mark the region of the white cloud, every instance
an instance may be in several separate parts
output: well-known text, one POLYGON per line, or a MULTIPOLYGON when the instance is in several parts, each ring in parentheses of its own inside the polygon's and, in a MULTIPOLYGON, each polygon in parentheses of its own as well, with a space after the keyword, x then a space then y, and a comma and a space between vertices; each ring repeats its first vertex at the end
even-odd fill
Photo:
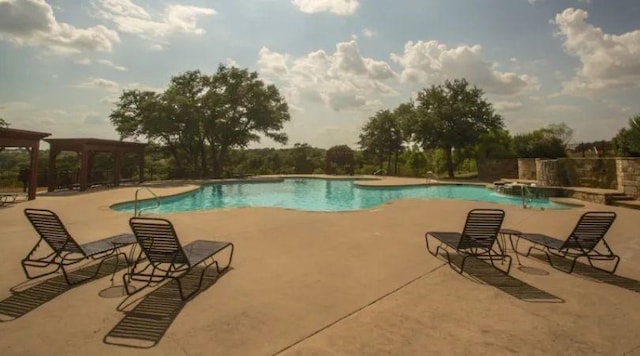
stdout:
MULTIPOLYGON (((128 0, 100 0, 93 3, 96 17, 112 22, 116 25, 118 30, 122 32, 137 35, 145 39, 163 41, 164 38, 176 34, 184 34, 201 35, 205 33, 204 29, 198 26, 199 17, 215 15, 216 11, 210 8, 201 7, 186 5, 168 5, 162 14, 154 16, 141 7, 128 0)), ((162 50, 161 44, 152 44, 149 49, 156 50, 162 50)))
POLYGON ((389 79, 393 79, 397 76, 386 62, 362 57, 355 41, 337 43, 334 54, 327 54, 324 50, 319 50, 298 58, 293 58, 288 54, 279 53, 264 47, 259 51, 257 63, 259 72, 266 77, 278 83, 288 100, 295 105, 305 101, 311 103, 321 103, 336 111, 345 110, 367 110, 382 105, 377 97, 396 95, 396 91, 384 82, 389 79))
POLYGON ((402 79, 409 82, 428 83, 442 83, 445 79, 458 78, 465 78, 471 83, 476 85, 489 93, 505 95, 513 95, 529 90, 535 90, 539 88, 537 78, 524 74, 517 74, 513 72, 504 72, 497 70, 497 65, 488 61, 483 58, 482 49, 480 45, 469 46, 463 45, 451 48, 444 44, 434 41, 421 41, 415 42, 409 41, 405 45, 403 54, 391 54, 391 59, 403 67, 402 79))
POLYGON ((311 13, 330 12, 342 16, 354 15, 359 5, 359 0, 292 0, 292 3, 301 11, 305 13, 311 13))
POLYGON ((545 107, 544 110, 552 112, 561 113, 573 112, 577 112, 579 108, 573 105, 559 104, 553 104, 555 105, 550 105, 545 107))
POLYGON ((362 33, 365 37, 370 38, 375 37, 373 36, 377 35, 377 32, 371 29, 367 28, 366 28, 362 30, 362 33))
POLYGON ((494 103, 494 108, 499 112, 512 112, 521 110, 523 108, 523 104, 521 102, 509 101, 498 101, 494 103))
POLYGON ((577 69, 576 76, 570 80, 563 83, 563 92, 570 94, 582 94, 614 88, 637 87, 640 81, 640 29, 618 35, 607 34, 601 29, 587 23, 588 13, 580 9, 568 8, 556 16, 551 22, 558 27, 558 36, 562 38, 564 48, 567 53, 576 57, 580 60, 582 66, 577 69))
POLYGON ((101 59, 97 60, 97 63, 110 67, 119 71, 126 71, 127 69, 126 67, 119 65, 117 65, 110 61, 105 59, 101 59))
POLYGON ((136 89, 142 91, 152 91, 158 93, 164 92, 166 88, 162 87, 158 87, 140 83, 136 82, 131 83, 127 84, 124 87, 125 90, 132 90, 136 89))
POLYGON ((62 54, 97 51, 102 52, 112 52, 113 44, 121 41, 117 33, 101 25, 81 29, 66 23, 58 22, 55 17, 51 6, 43 0, 0 0, 0 40, 5 40, 20 46, 42 46, 52 52, 62 54))
MULTIPOLYGON (((110 67, 119 71, 127 71, 127 68, 123 66, 114 64, 114 63, 108 60, 104 59, 98 59, 100 60, 96 60, 95 63, 101 64, 110 67)), ((89 58, 82 58, 74 60, 75 63, 83 65, 89 65, 93 63, 95 62, 94 61, 89 58)))
POLYGON ((117 82, 102 78, 91 78, 84 82, 74 85, 74 87, 90 89, 103 89, 111 92, 115 92, 119 90, 121 86, 117 82))

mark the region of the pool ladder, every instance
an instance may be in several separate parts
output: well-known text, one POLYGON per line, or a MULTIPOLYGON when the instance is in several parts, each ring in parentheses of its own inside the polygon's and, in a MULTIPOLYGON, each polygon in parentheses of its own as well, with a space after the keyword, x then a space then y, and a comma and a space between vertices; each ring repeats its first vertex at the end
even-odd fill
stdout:
POLYGON ((530 187, 526 184, 521 186, 522 207, 525 209, 532 207, 531 205, 530 205, 534 197, 533 194, 529 188, 530 187))
POLYGON ((148 210, 155 209, 159 207, 160 205, 160 200, 157 194, 147 187, 140 187, 142 188, 138 188, 135 192, 134 209, 134 217, 141 216, 143 211, 148 210), (138 203, 139 199, 138 198, 139 192, 144 190, 147 191, 152 195, 155 200, 155 205, 150 207, 142 207, 138 210, 138 203))

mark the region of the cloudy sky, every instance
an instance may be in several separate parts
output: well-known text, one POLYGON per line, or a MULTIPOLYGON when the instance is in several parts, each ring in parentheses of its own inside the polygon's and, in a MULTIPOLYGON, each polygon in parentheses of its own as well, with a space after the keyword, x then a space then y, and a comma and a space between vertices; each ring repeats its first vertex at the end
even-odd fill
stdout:
MULTIPOLYGON (((290 104, 292 120, 285 126, 291 143, 302 142, 325 148, 335 144, 354 145, 363 122, 379 109, 391 108, 414 97, 417 91, 450 78, 465 78, 484 90, 512 133, 528 132, 547 124, 564 122, 575 130, 574 142, 612 138, 633 114, 640 113, 640 0, 167 0, 0 0, 0 116, 17 128, 52 132, 55 137, 85 137, 118 138, 107 117, 122 90, 137 88, 163 91, 171 76, 194 68, 212 74, 221 62, 255 70, 265 80, 276 84, 290 104)), ((258 146, 274 146, 267 139, 258 146)))

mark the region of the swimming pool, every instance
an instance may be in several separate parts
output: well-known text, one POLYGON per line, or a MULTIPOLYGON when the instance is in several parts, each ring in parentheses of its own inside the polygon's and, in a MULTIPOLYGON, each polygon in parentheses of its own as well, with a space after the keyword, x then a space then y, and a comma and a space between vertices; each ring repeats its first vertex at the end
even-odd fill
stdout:
MULTIPOLYGON (((484 187, 464 185, 447 185, 388 187, 360 187, 353 184, 353 180, 293 179, 286 179, 280 182, 217 184, 205 185, 192 192, 176 196, 163 198, 159 207, 150 211, 158 213, 166 213, 223 208, 246 207, 277 207, 308 211, 349 211, 367 209, 395 200, 408 198, 421 199, 455 199, 492 202, 520 206, 522 202, 521 198, 500 194, 484 187)), ((528 202, 528 206, 549 209, 565 209, 571 206, 556 203, 545 199, 534 199, 528 202)), ((134 210, 133 201, 112 206, 113 210, 129 212, 134 210)), ((143 201, 138 203, 138 208, 149 208, 156 205, 155 201, 143 201)))

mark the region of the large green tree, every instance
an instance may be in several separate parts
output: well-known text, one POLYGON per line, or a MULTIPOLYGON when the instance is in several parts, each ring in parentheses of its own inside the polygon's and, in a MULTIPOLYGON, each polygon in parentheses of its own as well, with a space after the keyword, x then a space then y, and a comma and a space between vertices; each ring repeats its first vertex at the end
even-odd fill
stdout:
POLYGON ((110 115, 110 119, 122 137, 146 136, 149 140, 156 141, 168 148, 176 163, 177 168, 193 171, 195 176, 209 176, 211 170, 213 177, 222 177, 225 162, 231 150, 237 148, 245 148, 249 143, 260 141, 261 137, 266 137, 283 144, 287 142, 287 135, 282 131, 284 123, 290 119, 287 103, 274 85, 267 85, 259 79, 257 73, 242 69, 220 65, 214 75, 206 75, 198 71, 189 71, 172 78, 168 87, 164 92, 160 93, 131 90, 123 92, 117 105, 110 115))
POLYGON ((355 154, 353 150, 346 145, 338 145, 332 147, 327 150, 325 158, 325 173, 330 174, 336 173, 336 168, 347 168, 349 174, 353 174, 354 170, 355 160, 355 154))
POLYGON ((0 118, 0 128, 7 128, 11 125, 7 122, 2 118, 0 118))
POLYGON ((565 145, 561 138, 555 135, 547 129, 543 128, 526 134, 522 134, 514 136, 512 141, 513 151, 516 153, 517 157, 524 158, 544 158, 553 159, 562 157, 566 157, 565 145))
POLYGON ((471 85, 464 79, 456 79, 452 81, 448 80, 442 85, 434 85, 427 89, 422 90, 418 95, 415 106, 415 115, 408 115, 405 126, 411 135, 411 140, 421 145, 423 149, 442 148, 445 153, 448 175, 451 179, 454 175, 454 167, 452 149, 461 149, 476 145, 481 135, 488 132, 502 129, 504 125, 502 117, 494 112, 492 105, 483 97, 484 93, 481 89, 471 85))
POLYGON ((629 119, 629 127, 621 129, 613 139, 613 143, 616 154, 623 156, 627 156, 640 157, 640 115, 637 115, 629 119))
POLYGON ((367 121, 362 129, 360 136, 359 145, 362 150, 375 157, 380 169, 385 161, 387 162, 387 172, 391 172, 391 161, 395 156, 395 171, 397 175, 397 161, 398 153, 402 150, 404 141, 398 116, 389 110, 380 110, 367 121))

